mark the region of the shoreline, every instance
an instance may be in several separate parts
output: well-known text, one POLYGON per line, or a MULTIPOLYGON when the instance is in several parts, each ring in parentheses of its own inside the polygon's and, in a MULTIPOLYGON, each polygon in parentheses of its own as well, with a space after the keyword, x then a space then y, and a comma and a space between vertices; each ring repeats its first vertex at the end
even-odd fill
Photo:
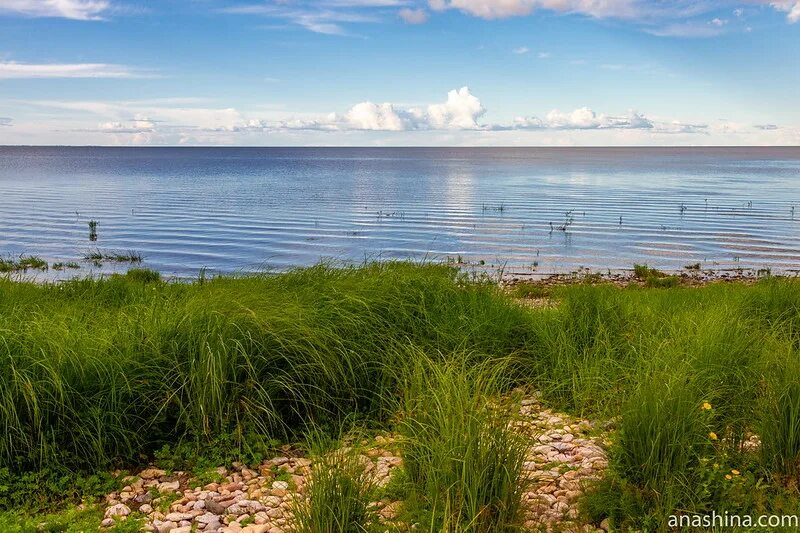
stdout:
MULTIPOLYGON (((577 283, 613 283, 620 286, 636 285, 645 286, 646 280, 638 277, 633 268, 625 269, 580 269, 567 272, 539 272, 531 274, 523 272, 505 272, 501 280, 501 284, 510 286, 527 283, 539 284, 545 286, 567 285, 577 283)), ((658 270, 662 277, 675 277, 679 279, 682 286, 699 286, 719 282, 742 282, 751 283, 762 279, 771 278, 793 279, 800 278, 800 269, 785 269, 774 271, 770 269, 750 268, 724 268, 720 269, 702 269, 658 270)))
MULTIPOLYGON (((575 283, 613 283, 620 286, 643 285, 643 281, 635 272, 635 268, 596 268, 580 267, 576 269, 527 270, 513 269, 469 263, 455 263, 449 259, 423 261, 401 260, 374 261, 367 264, 394 263, 403 263, 423 265, 437 265, 455 268, 480 280, 493 279, 502 286, 530 283, 546 286, 567 285, 575 283)), ((300 265, 284 269, 250 270, 227 272, 214 272, 206 278, 204 269, 195 277, 173 275, 165 276, 157 270, 149 268, 141 259, 128 265, 124 262, 115 264, 115 268, 108 271, 78 271, 76 267, 70 268, 46 266, 42 268, 29 267, 12 270, 0 270, 0 280, 7 279, 17 282, 28 282, 41 284, 66 282, 84 279, 102 279, 126 274, 130 270, 154 271, 166 281, 172 283, 192 283, 200 279, 256 277, 265 275, 277 276, 322 265, 336 269, 355 269, 363 267, 364 263, 328 261, 321 261, 312 265, 300 265), (71 272, 75 275, 59 277, 71 272)), ((754 267, 693 268, 686 267, 682 269, 651 269, 661 277, 677 277, 683 286, 698 286, 718 282, 752 282, 769 277, 787 279, 800 278, 800 268, 782 268, 778 269, 754 267)), ((38 256, 20 256, 38 260, 38 256)), ((641 265, 649 268, 647 262, 641 265)), ((60 266, 66 263, 53 263, 60 266)))

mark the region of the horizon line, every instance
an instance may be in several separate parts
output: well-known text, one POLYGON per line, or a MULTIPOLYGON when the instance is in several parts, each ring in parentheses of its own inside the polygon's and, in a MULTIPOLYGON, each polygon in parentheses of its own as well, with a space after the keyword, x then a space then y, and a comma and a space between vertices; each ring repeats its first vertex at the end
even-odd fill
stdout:
POLYGON ((644 148, 649 149, 697 149, 720 148, 732 149, 741 148, 762 148, 766 149, 783 148, 800 148, 800 144, 796 145, 584 145, 566 146, 544 145, 498 145, 494 146, 480 145, 387 145, 383 146, 367 145, 179 145, 99 145, 37 144, 2 144, 0 148, 140 148, 230 148, 275 149, 280 148, 337 149, 595 149, 599 148, 616 149, 644 148))

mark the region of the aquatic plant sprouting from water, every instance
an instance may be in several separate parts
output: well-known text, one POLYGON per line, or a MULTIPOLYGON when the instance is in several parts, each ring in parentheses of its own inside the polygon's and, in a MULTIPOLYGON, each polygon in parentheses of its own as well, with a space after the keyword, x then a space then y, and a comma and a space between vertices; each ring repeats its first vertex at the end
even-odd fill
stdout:
POLYGON ((574 209, 565 212, 565 217, 564 222, 560 225, 556 226, 551 222, 549 222, 550 232, 551 233, 556 230, 566 233, 573 224, 574 222, 574 209))
POLYGON ((88 222, 89 232, 89 239, 92 243, 93 242, 97 241, 98 237, 97 230, 98 222, 95 220, 91 220, 88 222))
POLYGON ((120 263, 139 263, 143 261, 143 255, 139 252, 131 250, 127 251, 108 251, 94 250, 87 252, 84 256, 84 260, 97 264, 106 261, 120 263))
POLYGON ((22 255, 17 259, 6 259, 0 258, 0 273, 21 272, 19 271, 26 272, 29 270, 38 270, 43 271, 48 270, 48 262, 37 256, 30 256, 22 255))

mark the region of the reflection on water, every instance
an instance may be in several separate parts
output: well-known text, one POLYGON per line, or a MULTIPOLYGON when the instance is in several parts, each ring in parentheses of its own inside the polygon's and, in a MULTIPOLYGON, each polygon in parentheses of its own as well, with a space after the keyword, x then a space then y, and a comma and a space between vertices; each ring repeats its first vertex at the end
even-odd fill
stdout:
MULTIPOLYGON (((800 148, 663 149, 413 149, 67 148, 19 148, 0 148, 0 257, 35 254, 52 261, 78 261, 90 251, 137 251, 145 256, 145 265, 170 275, 193 276, 202 270, 230 272, 313 264, 324 258, 346 260, 461 257, 464 261, 500 265, 519 271, 562 271, 576 268, 617 269, 642 261, 663 269, 679 269, 692 262, 715 268, 743 267, 787 269, 800 267, 800 203, 800 148), (97 220, 97 242, 89 242, 89 221, 97 220)), ((82 275, 98 268, 83 261, 82 275)))

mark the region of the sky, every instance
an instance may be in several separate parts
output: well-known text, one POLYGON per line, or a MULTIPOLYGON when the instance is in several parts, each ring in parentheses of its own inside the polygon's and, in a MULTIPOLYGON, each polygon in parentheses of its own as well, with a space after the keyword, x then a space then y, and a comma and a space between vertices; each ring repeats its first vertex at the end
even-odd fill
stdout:
POLYGON ((800 0, 147 0, 0 0, 0 145, 100 145, 411 146, 800 145, 800 0))

